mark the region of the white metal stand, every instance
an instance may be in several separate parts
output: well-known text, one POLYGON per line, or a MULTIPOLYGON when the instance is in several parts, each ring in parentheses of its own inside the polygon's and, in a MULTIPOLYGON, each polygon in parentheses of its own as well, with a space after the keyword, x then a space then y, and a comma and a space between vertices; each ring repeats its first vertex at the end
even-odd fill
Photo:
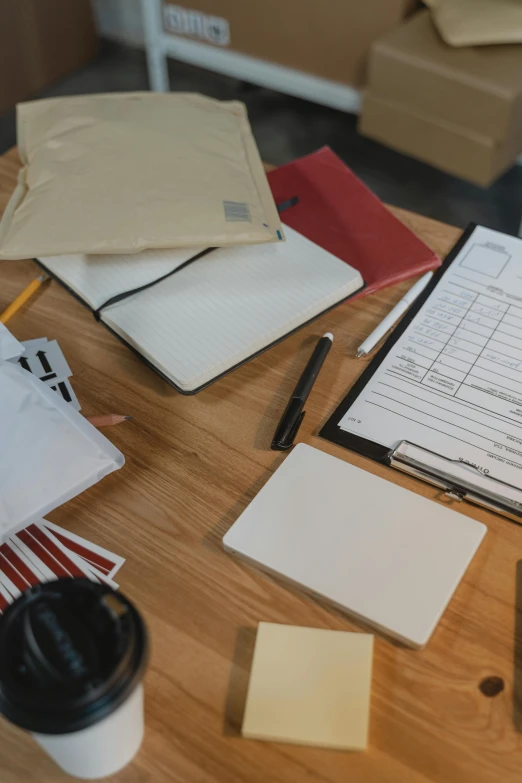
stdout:
POLYGON ((162 22, 162 5, 161 0, 141 0, 141 6, 149 80, 149 84, 152 91, 163 92, 169 91, 169 83, 167 62, 164 41, 165 35, 162 22))
POLYGON ((344 111, 357 114, 360 107, 360 92, 353 87, 235 52, 227 48, 223 48, 165 32, 163 26, 161 0, 141 0, 150 88, 155 91, 168 91, 169 87, 168 79, 167 60, 169 56, 175 59, 271 89, 344 111))

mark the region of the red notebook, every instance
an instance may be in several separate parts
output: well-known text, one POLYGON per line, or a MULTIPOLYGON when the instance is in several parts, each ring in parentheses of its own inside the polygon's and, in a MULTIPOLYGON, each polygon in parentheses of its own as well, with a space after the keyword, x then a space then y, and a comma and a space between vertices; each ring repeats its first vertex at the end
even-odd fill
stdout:
POLYGON ((281 213, 283 222, 358 270, 367 285, 357 296, 364 296, 392 284, 426 272, 439 266, 441 262, 438 256, 388 210, 381 202, 327 146, 315 152, 268 173, 268 180, 277 205, 296 197, 299 202, 281 213))

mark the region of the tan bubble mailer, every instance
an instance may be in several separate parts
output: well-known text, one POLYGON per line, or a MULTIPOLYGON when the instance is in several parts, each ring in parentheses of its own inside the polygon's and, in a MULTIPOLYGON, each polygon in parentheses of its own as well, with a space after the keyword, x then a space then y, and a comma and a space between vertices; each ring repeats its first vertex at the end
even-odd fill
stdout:
POLYGON ((431 9, 433 20, 445 42, 451 46, 456 47, 482 45, 522 43, 522 0, 424 0, 425 4, 431 9))
POLYGON ((243 103, 222 102, 193 94, 124 93, 41 100, 20 104, 17 108, 18 143, 22 164, 17 185, 0 224, 0 259, 14 259, 81 253, 85 254, 132 253, 151 248, 221 246, 270 242, 283 238, 281 226, 243 103))

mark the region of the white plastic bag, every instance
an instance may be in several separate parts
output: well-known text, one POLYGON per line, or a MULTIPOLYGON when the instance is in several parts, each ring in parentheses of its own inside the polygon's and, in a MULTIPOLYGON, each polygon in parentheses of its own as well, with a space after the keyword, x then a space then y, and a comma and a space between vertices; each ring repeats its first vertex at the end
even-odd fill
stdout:
POLYGON ((22 355, 24 351, 24 347, 21 343, 17 341, 4 324, 0 323, 0 360, 7 360, 17 358, 22 355))
POLYGON ((77 495, 123 465, 125 457, 100 432, 50 388, 29 372, 14 364, 0 360, 0 543, 11 535, 77 495))

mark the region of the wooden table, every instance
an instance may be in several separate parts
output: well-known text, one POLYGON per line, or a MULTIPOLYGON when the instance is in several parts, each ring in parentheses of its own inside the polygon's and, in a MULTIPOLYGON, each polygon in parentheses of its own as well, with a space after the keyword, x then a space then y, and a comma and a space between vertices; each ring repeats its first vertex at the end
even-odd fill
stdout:
MULTIPOLYGON (((182 397, 139 361, 55 282, 10 321, 9 327, 20 340, 43 336, 58 339, 74 373, 73 384, 86 414, 113 412, 132 414, 135 420, 106 432, 128 459, 124 468, 48 516, 53 521, 127 557, 119 576, 121 588, 145 614, 152 638, 152 654, 146 682, 146 739, 134 763, 112 779, 126 783, 217 783, 484 783, 522 781, 522 720, 514 705, 516 691, 522 692, 521 671, 514 667, 515 650, 520 651, 520 622, 515 622, 516 568, 522 552, 522 528, 498 516, 462 503, 459 510, 488 524, 489 531, 425 651, 413 651, 376 638, 369 748, 365 754, 354 754, 243 740, 238 734, 256 625, 260 620, 345 630, 358 628, 344 616, 236 561, 222 551, 221 537, 285 457, 269 450, 276 423, 317 336, 329 330, 335 333, 335 344, 310 398, 300 439, 433 499, 437 490, 319 439, 316 432, 366 365, 352 358, 355 348, 412 283, 402 284, 356 302, 344 304, 196 396, 182 397), (479 686, 488 677, 501 677, 506 687, 495 697, 484 696, 479 686)), ((0 780, 4 783, 49 783, 67 779, 25 734, 1 721, 0 780)), ((445 254, 460 234, 457 229, 396 209, 392 210, 440 254, 445 254)), ((36 275, 32 262, 0 262, 0 310, 36 275)), ((18 163, 14 150, 0 158, 0 210, 13 189, 18 163)))

